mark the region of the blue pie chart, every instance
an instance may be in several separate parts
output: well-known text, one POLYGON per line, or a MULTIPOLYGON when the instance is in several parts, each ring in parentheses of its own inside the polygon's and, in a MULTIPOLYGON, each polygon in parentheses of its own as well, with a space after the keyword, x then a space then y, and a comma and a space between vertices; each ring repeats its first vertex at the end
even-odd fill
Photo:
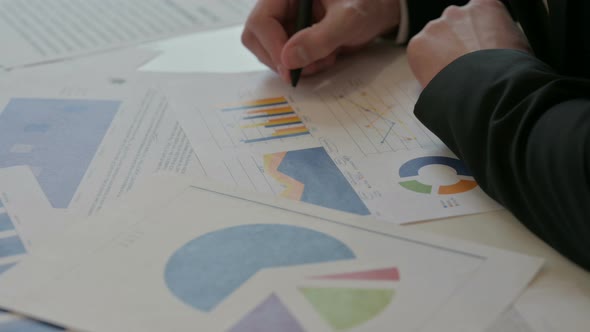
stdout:
POLYGON ((274 268, 354 259, 355 255, 349 247, 339 240, 327 234, 303 227, 275 224, 254 224, 227 228, 205 234, 190 241, 173 253, 166 265, 164 277, 167 286, 173 295, 186 304, 200 311, 209 312, 213 309, 259 271, 266 268, 274 268))

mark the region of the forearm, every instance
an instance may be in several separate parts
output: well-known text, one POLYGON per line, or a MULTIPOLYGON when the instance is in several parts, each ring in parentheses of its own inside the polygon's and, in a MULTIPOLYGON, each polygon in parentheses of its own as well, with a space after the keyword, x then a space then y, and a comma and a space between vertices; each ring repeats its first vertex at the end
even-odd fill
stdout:
POLYGON ((590 165, 590 100, 587 96, 590 89, 590 82, 558 75, 550 68, 526 53, 506 50, 488 50, 469 54, 452 63, 433 79, 423 92, 416 106, 416 115, 460 157, 465 161, 484 190, 514 213, 525 225, 551 245, 586 269, 590 269, 590 165))

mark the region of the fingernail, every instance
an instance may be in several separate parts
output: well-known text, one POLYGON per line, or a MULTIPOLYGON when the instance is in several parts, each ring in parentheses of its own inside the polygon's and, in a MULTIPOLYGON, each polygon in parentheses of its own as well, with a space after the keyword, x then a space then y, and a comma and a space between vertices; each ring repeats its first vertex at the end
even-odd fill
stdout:
POLYGON ((300 68, 305 66, 310 63, 308 54, 304 47, 298 46, 287 53, 287 57, 284 62, 289 68, 300 68))
POLYGON ((280 78, 287 83, 288 83, 288 74, 286 74, 286 70, 284 66, 280 65, 277 65, 277 73, 278 73, 280 78))
POLYGON ((308 54, 304 47, 300 46, 296 48, 296 52, 299 58, 301 66, 308 64, 310 62, 308 54))

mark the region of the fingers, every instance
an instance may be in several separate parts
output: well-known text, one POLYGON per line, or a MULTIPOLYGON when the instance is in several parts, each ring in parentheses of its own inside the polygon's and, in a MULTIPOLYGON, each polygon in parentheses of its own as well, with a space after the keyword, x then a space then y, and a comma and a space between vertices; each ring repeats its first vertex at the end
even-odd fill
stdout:
POLYGON ((259 0, 247 21, 242 37, 243 44, 258 57, 260 61, 279 73, 285 81, 289 81, 289 69, 304 68, 304 75, 321 71, 334 63, 336 56, 341 50, 352 49, 365 45, 379 35, 389 31, 399 23, 399 0, 381 0, 377 2, 373 0, 315 0, 313 10, 316 24, 300 31, 289 38, 296 19, 298 0, 259 0))
POLYGON ((290 0, 281 1, 271 0, 260 0, 255 7, 247 20, 242 36, 242 43, 262 62, 270 68, 280 73, 281 56, 281 52, 288 38, 285 27, 292 18, 294 11, 292 7, 294 2, 290 0))
POLYGON ((298 68, 302 68, 328 57, 335 52, 342 46, 348 43, 359 31, 360 22, 366 19, 367 12, 358 6, 346 5, 341 5, 327 10, 325 17, 316 24, 295 34, 285 45, 281 55, 282 62, 288 69, 298 68))
POLYGON ((309 65, 304 67, 302 74, 306 76, 312 75, 323 71, 329 68, 335 64, 337 57, 338 52, 334 52, 328 56, 313 63, 309 65))
POLYGON ((242 44, 246 46, 258 59, 261 62, 270 68, 276 71, 276 66, 272 59, 270 55, 264 48, 260 43, 254 34, 249 31, 245 30, 242 34, 241 41, 242 39, 242 44))

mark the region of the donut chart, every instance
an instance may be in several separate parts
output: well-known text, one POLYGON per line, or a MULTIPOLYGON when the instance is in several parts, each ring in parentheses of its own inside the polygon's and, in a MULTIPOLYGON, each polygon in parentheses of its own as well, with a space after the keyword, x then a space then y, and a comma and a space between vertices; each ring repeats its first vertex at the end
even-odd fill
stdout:
POLYGON ((403 164, 399 170, 399 176, 403 179, 398 184, 407 189, 419 193, 428 194, 449 195, 463 193, 471 190, 477 187, 477 183, 473 180, 472 175, 463 163, 463 162, 455 158, 439 156, 430 156, 412 159, 403 164), (456 172, 457 176, 468 177, 471 179, 459 178, 458 182, 450 185, 444 185, 436 186, 419 181, 419 172, 421 168, 431 165, 441 165, 450 167, 456 172))

